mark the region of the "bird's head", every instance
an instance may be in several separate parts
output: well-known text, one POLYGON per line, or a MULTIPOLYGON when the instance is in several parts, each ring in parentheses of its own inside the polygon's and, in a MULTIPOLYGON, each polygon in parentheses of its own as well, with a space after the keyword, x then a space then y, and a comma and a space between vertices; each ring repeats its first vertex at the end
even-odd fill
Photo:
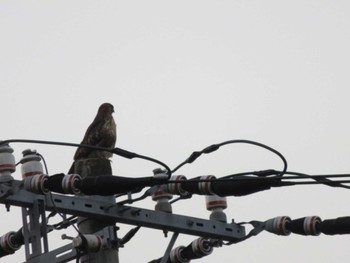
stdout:
POLYGON ((104 103, 99 107, 98 111, 98 115, 102 116, 111 115, 114 111, 114 106, 112 104, 108 103, 104 103))

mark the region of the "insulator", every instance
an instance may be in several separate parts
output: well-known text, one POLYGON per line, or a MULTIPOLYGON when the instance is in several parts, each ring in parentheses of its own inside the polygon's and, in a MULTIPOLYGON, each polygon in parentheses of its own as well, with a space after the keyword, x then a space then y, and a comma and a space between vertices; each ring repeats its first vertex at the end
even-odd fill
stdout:
POLYGON ((187 194, 188 192, 182 188, 181 183, 179 182, 187 180, 185 176, 181 175, 172 175, 169 181, 173 181, 176 183, 168 183, 167 186, 167 191, 172 194, 179 195, 181 195, 182 196, 187 194))
POLYGON ((172 194, 167 191, 167 189, 166 185, 160 185, 156 191, 152 194, 152 200, 156 201, 160 199, 164 199, 164 198, 169 200, 170 199, 172 198, 172 194))
POLYGON ((0 176, 4 176, 8 177, 9 180, 13 179, 11 175, 11 173, 15 172, 16 168, 15 158, 13 154, 13 149, 7 144, 5 144, 0 146, 0 176))
POLYGON ((227 208, 227 201, 226 197, 222 197, 215 195, 209 195, 207 196, 206 197, 206 206, 207 210, 211 211, 210 219, 213 220, 225 222, 227 221, 227 219, 226 214, 222 211, 227 208))
POLYGON ((168 175, 166 171, 167 170, 164 170, 160 168, 157 168, 153 170, 154 178, 157 179, 168 179, 168 175))
POLYGON ((41 163, 41 157, 37 154, 38 153, 34 150, 27 149, 22 152, 23 153, 23 157, 20 161, 21 165, 22 164, 21 168, 22 176, 23 179, 27 177, 39 174, 43 174, 43 167, 41 163))
POLYGON ((49 191, 49 189, 47 187, 48 176, 43 174, 37 174, 32 176, 26 177, 24 179, 24 188, 28 191, 36 193, 48 193, 49 191))
MULTIPOLYGON (((191 244, 185 247, 181 246, 177 248, 172 251, 176 257, 174 258, 178 261, 170 261, 173 262, 181 262, 179 263, 186 262, 190 262, 190 260, 195 259, 201 258, 208 255, 212 253, 213 249, 208 240, 201 237, 191 242, 191 244)), ((172 257, 169 258, 172 260, 172 257)))
POLYGON ((311 217, 306 217, 293 220, 287 225, 288 230, 296 234, 305 235, 310 235, 315 236, 320 235, 321 231, 321 229, 320 231, 322 221, 320 217, 316 216, 309 216, 311 217))
POLYGON ((288 236, 286 235, 290 235, 291 232, 286 228, 291 221, 290 217, 286 216, 278 216, 280 217, 273 218, 266 221, 265 227, 266 231, 279 235, 288 236))
POLYGON ((152 195, 152 200, 157 202, 155 209, 157 211, 161 211, 169 213, 172 213, 172 208, 170 202, 169 204, 169 200, 172 198, 172 194, 168 192, 167 193, 167 189, 166 185, 162 185, 158 187, 157 191, 155 191, 152 195))
POLYGON ((212 180, 216 178, 215 176, 209 175, 207 176, 201 176, 197 179, 202 180, 208 180, 210 181, 202 182, 198 183, 198 187, 199 191, 203 194, 210 194, 208 195, 214 194, 214 193, 211 188, 211 184, 210 180, 212 180))
POLYGON ((82 250, 92 252, 96 252, 101 250, 104 244, 102 239, 100 236, 91 234, 85 234, 87 235, 83 235, 83 237, 79 236, 73 239, 73 246, 82 250))
POLYGON ((196 258, 200 258, 208 255, 212 253, 213 249, 213 248, 206 239, 202 238, 198 238, 191 243, 192 250, 193 252, 196 256, 196 258))
POLYGON ((187 191, 192 194, 206 195, 210 195, 215 194, 212 189, 212 184, 211 180, 215 180, 215 176, 209 175, 207 176, 203 176, 197 177, 187 180, 182 183, 181 184, 183 189, 187 191))
POLYGON ((219 208, 224 209, 228 208, 227 207, 227 201, 226 197, 222 197, 215 195, 210 195, 206 196, 206 204, 207 210, 211 211, 211 210, 219 208))
POLYGON ((81 179, 80 175, 76 174, 68 174, 64 176, 62 180, 62 188, 65 194, 73 194, 77 195, 81 194, 81 190, 80 190, 79 186, 81 179))
POLYGON ((12 254, 21 247, 21 245, 14 242, 13 241, 16 234, 16 232, 12 231, 0 237, 0 243, 1 249, 9 254, 12 254))
POLYGON ((170 262, 173 263, 189 263, 190 261, 190 259, 188 259, 184 258, 181 254, 182 250, 186 247, 184 246, 179 246, 172 250, 170 254, 170 262))

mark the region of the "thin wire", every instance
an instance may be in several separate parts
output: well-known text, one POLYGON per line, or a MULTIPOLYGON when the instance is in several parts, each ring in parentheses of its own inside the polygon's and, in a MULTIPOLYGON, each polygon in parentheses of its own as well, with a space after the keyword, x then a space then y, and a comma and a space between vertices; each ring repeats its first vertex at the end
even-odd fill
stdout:
MULTIPOLYGON (((303 173, 290 171, 286 171, 285 174, 291 175, 295 175, 293 176, 283 176, 282 180, 293 179, 293 180, 306 179, 310 179, 318 181, 322 184, 323 184, 334 187, 340 187, 348 189, 350 189, 350 186, 342 185, 342 183, 349 183, 346 181, 334 181, 327 179, 330 178, 339 178, 350 177, 350 174, 337 174, 311 175, 303 173)), ((268 171, 249 172, 234 174, 223 177, 220 180, 233 178, 241 175, 257 175, 266 174, 271 175, 281 173, 278 171, 270 170, 266 170, 268 171)), ((276 175, 271 177, 243 177, 237 180, 271 180, 272 180, 276 179, 276 175)), ((294 185, 299 184, 316 184, 314 183, 301 183, 299 182, 294 185)))
POLYGON ((79 147, 86 148, 103 151, 106 151, 117 155, 128 159, 137 158, 142 159, 156 163, 164 167, 167 170, 168 180, 171 176, 171 169, 164 163, 156 159, 146 156, 131 152, 128 151, 120 148, 108 148, 91 145, 62 142, 52 141, 37 140, 25 139, 10 139, 8 140, 0 141, 0 146, 5 145, 11 143, 29 143, 42 144, 53 145, 66 146, 79 147))
POLYGON ((261 143, 249 140, 237 139, 239 140, 231 140, 223 142, 218 144, 214 144, 205 148, 202 150, 197 152, 193 152, 188 158, 173 169, 172 172, 173 173, 179 169, 186 164, 194 162, 197 158, 203 154, 203 153, 208 154, 217 150, 222 146, 229 144, 241 143, 254 145, 260 147, 261 147, 272 152, 278 156, 279 156, 282 161, 284 166, 282 172, 277 176, 283 176, 284 174, 287 170, 287 162, 284 156, 279 152, 271 147, 268 146, 261 143))
MULTIPOLYGON (((67 221, 67 218, 63 214, 58 211, 58 209, 55 204, 52 193, 51 191, 48 193, 54 208, 55 212, 59 215, 60 215, 63 220, 63 222, 61 223, 67 222, 75 229, 79 235, 83 235, 82 234, 73 223, 69 220, 67 221)), ((40 156, 43 162, 45 169, 46 174, 49 174, 47 164, 45 159, 44 156, 39 153, 36 153, 36 155, 40 156)))

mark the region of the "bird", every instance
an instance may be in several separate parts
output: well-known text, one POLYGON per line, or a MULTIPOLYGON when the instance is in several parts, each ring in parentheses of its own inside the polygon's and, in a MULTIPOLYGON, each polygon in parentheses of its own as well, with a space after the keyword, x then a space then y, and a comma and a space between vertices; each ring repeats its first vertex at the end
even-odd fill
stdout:
MULTIPOLYGON (((95 117, 93 121, 89 126, 86 131, 81 144, 83 144, 101 147, 107 148, 111 149, 115 147, 117 136, 116 128, 116 124, 112 115, 114 112, 114 106, 109 103, 103 103, 99 108, 95 117)), ((103 158, 108 159, 114 155, 110 152, 83 147, 79 147, 76 151, 73 157, 74 161, 68 173, 68 174, 72 174, 74 171, 74 165, 76 161, 88 158, 103 158)))

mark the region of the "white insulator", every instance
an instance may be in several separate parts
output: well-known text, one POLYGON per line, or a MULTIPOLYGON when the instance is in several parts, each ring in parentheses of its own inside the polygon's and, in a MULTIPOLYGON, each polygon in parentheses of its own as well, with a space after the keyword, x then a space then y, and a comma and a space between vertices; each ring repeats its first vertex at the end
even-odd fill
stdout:
POLYGON ((306 235, 311 235, 315 236, 320 235, 321 231, 319 230, 317 226, 322 222, 321 218, 317 216, 309 216, 304 219, 304 225, 303 223, 304 230, 306 235))
POLYGON ((209 176, 201 176, 200 175, 199 180, 206 180, 208 181, 198 183, 198 187, 199 191, 203 194, 210 194, 208 195, 214 194, 214 193, 211 188, 211 184, 210 180, 212 180, 216 178, 216 177, 212 175, 207 175, 209 176))
POLYGON ((68 174, 64 176, 62 180, 62 188, 66 194, 73 194, 77 195, 81 194, 81 190, 77 187, 78 182, 82 181, 81 180, 81 178, 79 174, 68 174))
POLYGON ((169 201, 172 197, 172 194, 168 192, 167 191, 167 187, 164 185, 160 185, 162 186, 159 186, 157 191, 155 191, 152 195, 152 200, 156 201, 157 203, 155 206, 155 210, 157 211, 161 211, 169 213, 172 213, 172 207, 169 201))
POLYGON ((28 149, 24 151, 23 152, 23 157, 20 162, 20 163, 22 163, 21 169, 22 175, 23 180, 24 178, 39 174, 43 174, 43 167, 41 163, 41 157, 37 154, 35 150, 32 150, 28 149))
POLYGON ((265 227, 266 231, 279 235, 285 236, 290 235, 291 231, 290 232, 287 228, 287 223, 288 225, 291 221, 291 218, 287 216, 280 216, 268 220, 267 222, 266 220, 265 227))
POLYGON ((9 177, 9 179, 14 178, 11 177, 11 173, 15 172, 16 168, 15 158, 13 154, 13 149, 7 144, 0 146, 0 176, 5 176, 9 177))
POLYGON ((43 174, 37 174, 32 176, 26 177, 24 179, 24 188, 28 191, 36 193, 48 193, 49 191, 49 190, 45 185, 46 181, 48 180, 48 176, 43 174))
POLYGON ((227 208, 227 201, 226 197, 222 197, 215 195, 209 195, 207 196, 206 197, 206 206, 207 210, 211 211, 210 218, 212 220, 226 222, 227 218, 225 213, 222 211, 227 208))
POLYGON ((179 182, 187 180, 185 176, 181 175, 173 175, 170 179, 169 181, 171 182, 174 181, 174 183, 168 183, 167 188, 168 192, 173 194, 180 195, 186 195, 188 192, 183 189, 182 190, 181 183, 179 182))
POLYGON ((228 208, 227 207, 227 201, 226 197, 222 197, 215 195, 210 195, 206 196, 206 206, 208 211, 219 208, 224 209, 228 208))
POLYGON ((82 236, 84 237, 79 236, 73 239, 73 246, 80 249, 91 252, 97 252, 101 250, 104 244, 102 239, 100 236, 91 234, 87 234, 82 236))

